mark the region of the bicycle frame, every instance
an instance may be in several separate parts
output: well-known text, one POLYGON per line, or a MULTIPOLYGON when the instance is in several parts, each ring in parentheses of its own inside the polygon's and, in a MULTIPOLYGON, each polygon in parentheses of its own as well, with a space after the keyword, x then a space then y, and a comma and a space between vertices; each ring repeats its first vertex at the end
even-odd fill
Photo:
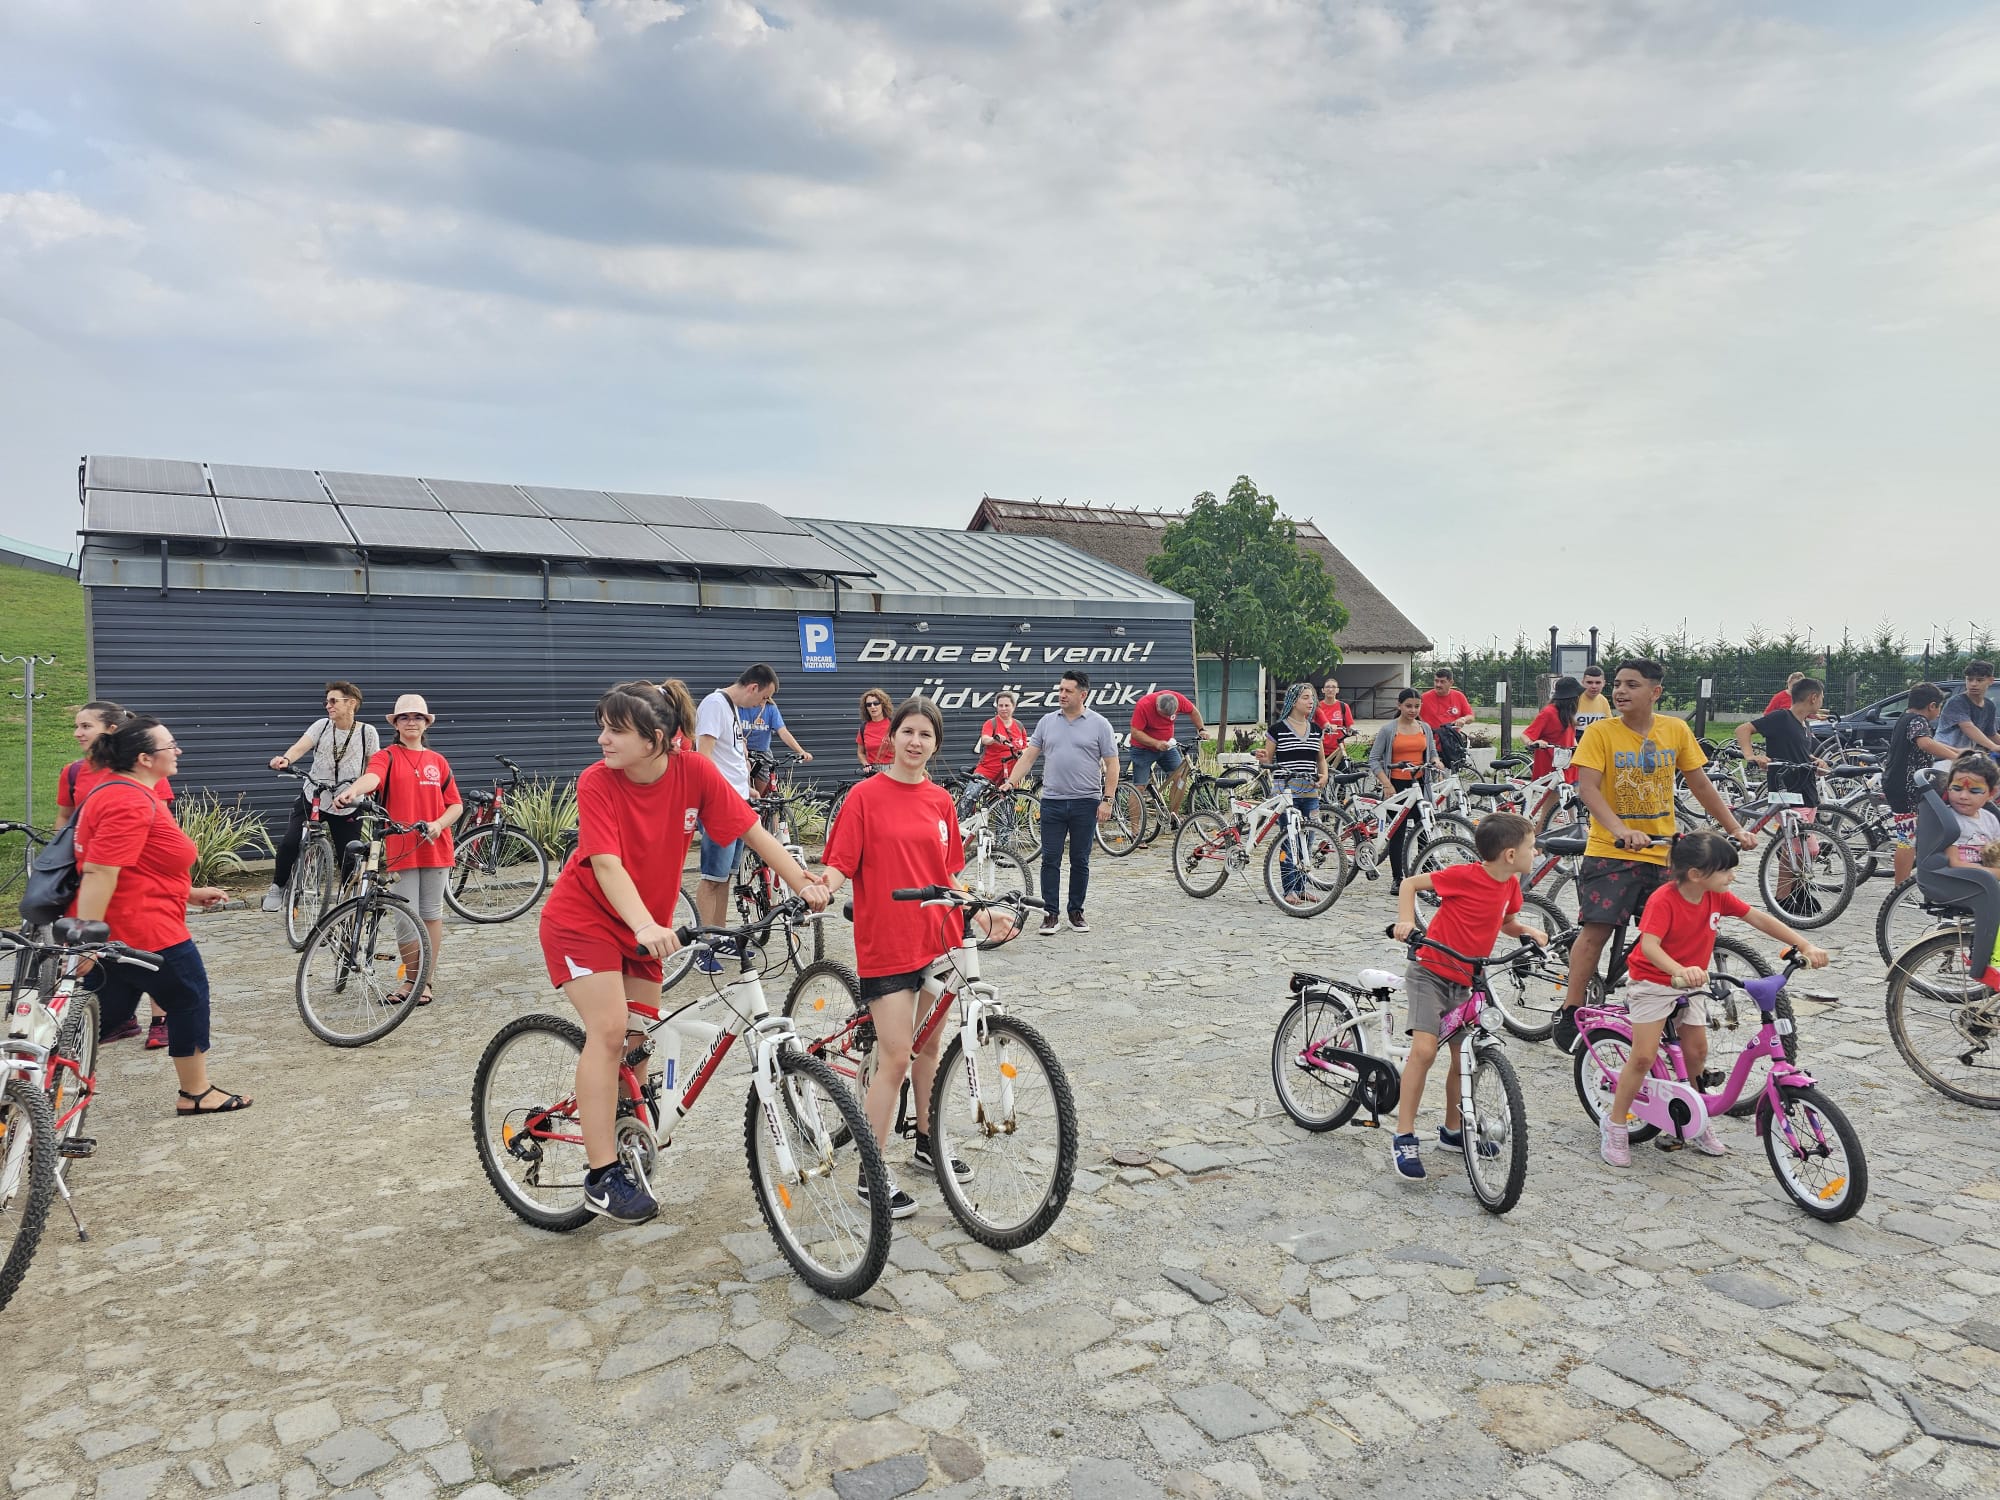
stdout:
MULTIPOLYGON (((1317 980, 1338 1001, 1354 1023, 1363 1054, 1391 1066, 1400 1078, 1412 1046, 1392 1025, 1399 1008, 1393 998, 1400 978, 1377 971, 1377 977, 1398 982, 1372 986, 1329 979, 1317 980), (1376 1033, 1371 1046, 1370 1021, 1376 1033)), ((1438 1037, 1439 1052, 1464 1046, 1499 1046, 1499 1041, 1485 1024, 1485 1016, 1494 1009, 1483 969, 1476 969, 1469 997, 1441 1019, 1438 1037)), ((1302 1065, 1330 1073, 1353 1070, 1352 1065, 1326 1055, 1326 1043, 1315 1043, 1299 1055, 1302 1065)), ((1460 1068, 1460 1117, 1469 1118, 1475 1113, 1471 1096, 1472 1068, 1460 1068)), ((1379 1128, 1380 1117, 1371 1105, 1369 1128, 1379 1128)))
MULTIPOLYGON (((1703 1093, 1689 1078, 1682 1048, 1672 1025, 1667 1029, 1649 1075, 1633 1102, 1632 1113, 1640 1120, 1688 1140, 1702 1133, 1711 1119, 1720 1118, 1741 1101, 1748 1076, 1759 1058, 1768 1058, 1772 1065, 1760 1092, 1771 1102, 1771 1117, 1782 1117, 1780 1090, 1785 1086, 1811 1087, 1816 1079, 1785 1057, 1782 1040, 1791 1023, 1766 1010, 1758 1037, 1743 1050, 1723 1084, 1713 1093, 1703 1093), (1692 1118, 1679 1120, 1672 1109, 1676 1101, 1682 1103, 1692 1118)), ((1630 1043, 1634 1034, 1628 1014, 1620 1007, 1580 1007, 1579 1030, 1606 1030, 1630 1043)), ((1613 1089, 1618 1077, 1593 1050, 1592 1060, 1613 1089)), ((1759 1111, 1754 1129, 1761 1137, 1766 1127, 1766 1113, 1759 1111)))

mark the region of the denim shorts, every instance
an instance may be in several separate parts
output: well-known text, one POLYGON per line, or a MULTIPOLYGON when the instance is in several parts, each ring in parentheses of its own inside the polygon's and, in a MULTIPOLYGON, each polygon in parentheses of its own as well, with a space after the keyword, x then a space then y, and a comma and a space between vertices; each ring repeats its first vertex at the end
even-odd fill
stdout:
POLYGON ((1162 750, 1155 750, 1139 747, 1132 748, 1133 785, 1143 787, 1151 781, 1156 770, 1163 770, 1169 775, 1177 771, 1183 762, 1183 753, 1176 745, 1162 750))
POLYGON ((743 850, 743 840, 739 839, 725 844, 719 844, 712 840, 704 829, 701 834, 700 873, 704 879, 716 882, 726 881, 732 877, 743 850))

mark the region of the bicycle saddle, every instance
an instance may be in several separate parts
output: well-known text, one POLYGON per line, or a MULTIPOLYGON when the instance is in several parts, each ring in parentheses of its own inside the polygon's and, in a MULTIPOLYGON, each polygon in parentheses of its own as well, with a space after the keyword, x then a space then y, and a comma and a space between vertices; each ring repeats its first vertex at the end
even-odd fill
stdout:
POLYGON ((1402 975, 1376 968, 1369 968, 1359 971, 1356 977, 1356 983, 1364 989, 1375 991, 1385 990, 1390 991, 1400 990, 1404 987, 1405 981, 1402 975))
POLYGON ((1744 990, 1757 1004, 1761 1012, 1769 1013, 1774 1009, 1778 995, 1787 982, 1787 976, 1781 974, 1752 978, 1744 982, 1744 990))
POLYGON ((1473 782, 1466 788, 1470 794, 1485 796, 1499 796, 1511 793, 1513 789, 1510 784, 1501 782, 1473 782))
POLYGON ((1831 776, 1846 777, 1866 777, 1877 773, 1881 768, 1875 765, 1846 763, 1836 765, 1824 774, 1831 776))
POLYGON ((1926 897, 1921 902, 1923 912, 1928 915, 1943 917, 1973 919, 1975 914, 1971 906, 1955 902, 1939 902, 1926 897))
POLYGON ((1369 779, 1372 773, 1366 770, 1336 771, 1330 775, 1330 781, 1338 785, 1346 785, 1358 783, 1369 779))
POLYGON ((65 917, 57 920, 52 927, 55 942, 64 945, 74 945, 105 942, 111 937, 108 924, 102 921, 89 921, 72 917, 65 917))
POLYGON ((1579 822, 1559 829, 1541 834, 1536 839, 1536 848, 1542 852, 1558 856, 1578 855, 1583 853, 1588 843, 1588 827, 1579 822))

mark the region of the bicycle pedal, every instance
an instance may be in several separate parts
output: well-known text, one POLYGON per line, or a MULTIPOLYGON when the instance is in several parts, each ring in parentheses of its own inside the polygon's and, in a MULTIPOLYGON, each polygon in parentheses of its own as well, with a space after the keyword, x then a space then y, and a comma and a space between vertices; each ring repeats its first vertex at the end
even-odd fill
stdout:
POLYGON ((93 1156, 97 1143, 94 1139, 79 1136, 66 1139, 59 1144, 58 1151, 59 1157, 67 1159, 86 1159, 93 1156))

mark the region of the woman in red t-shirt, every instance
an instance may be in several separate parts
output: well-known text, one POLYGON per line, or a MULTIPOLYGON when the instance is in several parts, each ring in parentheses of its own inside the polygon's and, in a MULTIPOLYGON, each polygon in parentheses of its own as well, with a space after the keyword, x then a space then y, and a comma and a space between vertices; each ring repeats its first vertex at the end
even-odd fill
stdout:
MULTIPOLYGON (((940 713, 930 699, 912 698, 895 710, 888 728, 893 757, 885 771, 857 785, 847 798, 822 857, 830 893, 853 881, 854 934, 860 1001, 874 1021, 877 1068, 863 1104, 879 1144, 887 1146, 905 1076, 913 1081, 917 1121, 916 1165, 929 1169, 930 1099, 945 1027, 936 1028, 923 1052, 912 1059, 917 999, 928 964, 964 942, 963 924, 954 910, 892 900, 895 889, 954 884, 966 861, 952 796, 928 777, 928 764, 944 738, 940 713)), ((890 1213, 898 1219, 916 1213, 915 1199, 890 1181, 890 1213)), ((981 923, 997 936, 1011 936, 1011 922, 997 928, 982 914, 981 923)), ((955 1160, 950 1168, 963 1182, 972 1173, 955 1160)))
POLYGON ((628 1030, 628 1003, 659 1005, 663 959, 680 946, 669 926, 696 824, 721 841, 741 838, 816 910, 824 907, 827 888, 798 865, 706 756, 677 746, 685 729, 673 699, 649 682, 624 682, 604 693, 595 710, 603 759, 578 776, 579 841, 543 908, 538 932, 549 976, 582 1017, 587 1032, 576 1075, 576 1093, 587 1164, 584 1201, 593 1211, 622 1222, 642 1222, 657 1213, 657 1204, 618 1162, 615 1137, 618 1076, 628 1030))
POLYGON ((995 784, 1005 779, 1027 743, 1027 730, 1015 717, 1016 698, 1013 692, 1003 689, 995 695, 995 715, 983 724, 976 748, 983 752, 974 772, 976 776, 995 784))
POLYGON ((862 726, 855 739, 860 764, 871 768, 889 764, 894 756, 888 742, 893 706, 886 692, 879 688, 872 688, 861 694, 860 703, 862 726))
MULTIPOLYGON (((397 741, 370 758, 366 772, 333 798, 335 807, 344 809, 380 787, 390 820, 419 827, 416 833, 387 835, 384 850, 385 867, 400 878, 404 872, 414 875, 416 915, 426 924, 432 943, 432 976, 440 971, 443 937, 444 893, 456 850, 449 829, 463 814, 463 804, 447 760, 425 745, 426 730, 437 721, 420 694, 402 694, 387 718, 397 731, 397 741)), ((434 986, 428 982, 416 1003, 427 1006, 434 1000, 434 986)), ((408 985, 387 997, 391 1004, 412 998, 408 985)), ((417 953, 404 955, 411 975, 419 968, 417 953)))
POLYGON ((81 810, 74 844, 81 881, 74 914, 85 920, 107 922, 113 939, 161 955, 158 971, 113 963, 101 965, 99 1036, 110 1036, 132 1020, 142 994, 150 994, 166 1016, 169 1054, 179 1081, 178 1115, 223 1114, 249 1107, 251 1100, 210 1084, 205 1057, 210 1045, 210 992, 205 967, 185 921, 188 905, 216 906, 228 898, 219 887, 192 888, 190 873, 198 851, 157 796, 159 783, 177 770, 179 749, 170 732, 151 717, 128 716, 94 746, 106 771, 105 783, 81 810))
MULTIPOLYGON (((1526 731, 1524 743, 1534 751, 1530 768, 1530 778, 1538 779, 1553 770, 1555 753, 1574 749, 1577 738, 1575 718, 1582 691, 1581 683, 1573 677, 1564 676, 1557 679, 1553 687, 1551 701, 1539 712, 1526 731)), ((1576 780, 1575 768, 1564 768, 1564 780, 1573 784, 1576 780)))
POLYGON ((1331 763, 1338 767, 1344 761, 1343 744, 1352 732, 1355 720, 1351 706, 1338 698, 1339 683, 1336 677, 1328 676, 1321 687, 1318 704, 1312 715, 1312 723, 1322 731, 1322 750, 1331 763))

